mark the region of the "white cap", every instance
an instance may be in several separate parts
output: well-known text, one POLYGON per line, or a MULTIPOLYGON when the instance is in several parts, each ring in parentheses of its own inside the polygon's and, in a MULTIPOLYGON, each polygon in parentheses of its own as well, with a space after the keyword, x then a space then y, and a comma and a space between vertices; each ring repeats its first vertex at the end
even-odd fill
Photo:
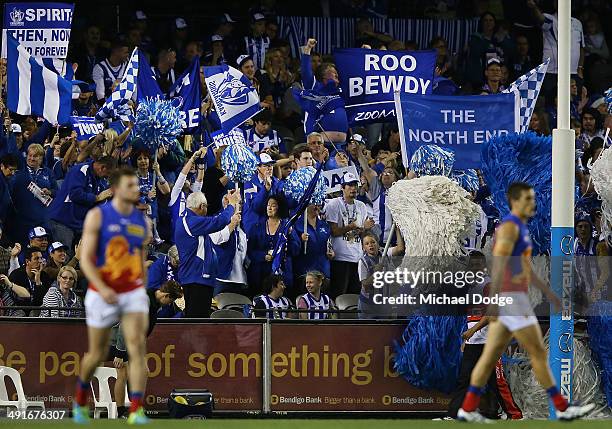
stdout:
POLYGON ((54 242, 48 247, 48 253, 51 253, 59 249, 63 249, 67 250, 69 248, 66 246, 58 241, 54 242))
POLYGON ((179 17, 175 19, 175 25, 177 29, 183 29, 187 28, 187 24, 185 20, 184 19, 179 17))
POLYGON ((137 20, 146 20, 147 18, 146 14, 141 10, 137 10, 135 14, 137 20))
POLYGON ((252 15, 252 21, 255 22, 261 21, 266 19, 264 14, 257 12, 252 15))
POLYGON ((22 133, 22 129, 20 125, 15 123, 11 124, 11 131, 14 133, 22 133))
POLYGON ((350 139, 350 141, 354 141, 358 143, 363 144, 364 143, 364 139, 362 135, 356 133, 355 135, 354 133, 350 139))
POLYGON ((211 42, 222 42, 224 37, 218 34, 215 34, 211 36, 211 42))
POLYGON ((360 182, 358 178, 353 174, 349 172, 346 172, 342 178, 341 182, 342 186, 346 185, 347 184, 351 184, 355 183, 359 184, 360 182))
POLYGON ((260 161, 259 165, 265 165, 274 164, 275 162, 270 156, 270 155, 264 152, 259 155, 260 161))
POLYGON ((597 109, 599 106, 605 103, 605 99, 604 97, 600 97, 593 102, 590 107, 593 108, 597 109))
POLYGON ((243 54, 245 55, 241 55, 237 58, 236 62, 238 66, 241 66, 244 61, 251 58, 251 56, 249 55, 243 54))

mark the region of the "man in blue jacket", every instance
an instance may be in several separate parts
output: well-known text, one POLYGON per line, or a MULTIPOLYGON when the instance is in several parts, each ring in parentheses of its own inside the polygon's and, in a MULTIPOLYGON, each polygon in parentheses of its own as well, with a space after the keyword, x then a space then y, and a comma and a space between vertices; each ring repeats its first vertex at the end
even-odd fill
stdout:
POLYGON ((53 232, 54 240, 62 242, 72 250, 75 235, 82 233, 83 223, 87 211, 97 204, 111 197, 112 193, 106 180, 110 173, 116 166, 116 159, 110 156, 105 156, 96 161, 76 165, 70 168, 60 190, 49 208, 50 216, 50 222, 53 232))
POLYGON ((47 227, 49 219, 48 207, 57 192, 57 183, 51 170, 43 166, 44 148, 38 144, 31 144, 28 149, 25 167, 16 173, 10 183, 11 195, 15 211, 10 220, 10 227, 7 232, 11 233, 13 239, 25 246, 28 241, 28 231, 37 226, 47 227))
POLYGON ((259 219, 257 218, 265 214, 265 207, 269 196, 276 194, 280 191, 279 185, 279 181, 273 174, 273 167, 275 162, 266 152, 259 155, 260 161, 256 172, 253 176, 250 181, 244 183, 244 190, 245 198, 243 212, 244 223, 243 224, 245 230, 259 219))
POLYGON ((212 244, 209 234, 219 231, 233 221, 241 222, 239 210, 240 196, 239 192, 231 191, 228 196, 229 204, 223 211, 212 217, 207 217, 207 200, 202 192, 195 192, 189 195, 186 202, 186 208, 184 216, 180 218, 175 227, 175 242, 179 252, 179 259, 178 280, 183 288, 185 300, 185 317, 209 317, 215 282, 214 256, 212 252, 212 244))

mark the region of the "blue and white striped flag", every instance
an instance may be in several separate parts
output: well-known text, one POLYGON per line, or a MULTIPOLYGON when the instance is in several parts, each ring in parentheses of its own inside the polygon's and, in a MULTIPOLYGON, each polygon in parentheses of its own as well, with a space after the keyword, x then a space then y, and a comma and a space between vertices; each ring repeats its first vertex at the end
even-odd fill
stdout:
POLYGON ((533 113, 547 69, 550 60, 548 57, 543 63, 519 78, 508 87, 504 92, 513 92, 517 90, 520 95, 520 133, 526 132, 529 127, 530 119, 533 113))
POLYGON ((41 116, 54 125, 70 123, 71 105, 72 83, 37 62, 17 40, 7 34, 8 43, 7 48, 7 106, 9 110, 21 115, 36 115, 41 116))
POLYGON ((111 94, 106 100, 104 106, 99 110, 95 116, 97 120, 101 122, 110 119, 119 119, 123 121, 134 121, 134 117, 133 112, 128 103, 132 98, 136 89, 136 83, 139 69, 138 52, 138 48, 135 48, 132 53, 121 82, 117 86, 111 94))

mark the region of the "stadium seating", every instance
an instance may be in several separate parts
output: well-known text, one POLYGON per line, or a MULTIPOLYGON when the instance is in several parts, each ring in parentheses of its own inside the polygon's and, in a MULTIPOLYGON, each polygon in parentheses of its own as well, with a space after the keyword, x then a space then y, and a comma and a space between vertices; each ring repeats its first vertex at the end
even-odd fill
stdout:
POLYGON ((252 304, 251 300, 246 296, 234 293, 220 293, 213 298, 216 303, 219 310, 226 309, 232 309, 237 311, 242 312, 243 306, 252 304))
POLYGON ((244 318, 244 314, 241 312, 236 310, 230 309, 220 309, 215 311, 211 314, 211 318, 218 318, 216 319, 225 318, 244 318))
MULTIPOLYGON (((359 299, 359 294, 342 294, 337 297, 335 301, 336 305, 339 310, 357 310, 357 307, 359 299)), ((357 312, 353 313, 340 313, 338 318, 345 319, 354 319, 358 318, 357 312)))
POLYGON ((29 408, 39 408, 45 410, 44 402, 40 401, 28 401, 24 392, 20 374, 17 370, 4 366, 0 366, 0 408, 9 408, 14 407, 20 412, 25 412, 29 408), (6 377, 11 379, 15 387, 17 395, 17 401, 13 401, 9 399, 6 383, 6 377))
MULTIPOLYGON (((111 378, 117 379, 117 371, 115 368, 105 367, 98 367, 94 374, 94 379, 96 379, 98 383, 98 394, 97 396, 94 388, 93 381, 90 383, 94 402, 94 418, 100 418, 102 412, 106 411, 109 419, 116 419, 118 414, 116 401, 115 403, 112 398, 109 380, 111 378)), ((127 385, 126 387, 125 396, 126 406, 130 405, 128 397, 127 385)))

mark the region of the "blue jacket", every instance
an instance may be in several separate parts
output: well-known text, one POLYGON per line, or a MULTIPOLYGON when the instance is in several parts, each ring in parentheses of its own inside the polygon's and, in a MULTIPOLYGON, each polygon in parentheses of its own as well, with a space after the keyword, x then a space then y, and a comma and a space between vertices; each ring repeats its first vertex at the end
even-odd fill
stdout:
POLYGON ((180 284, 200 284, 214 287, 215 283, 214 272, 215 274, 214 259, 212 252, 212 243, 207 234, 219 231, 229 224, 234 211, 233 205, 228 207, 213 217, 199 216, 187 207, 183 217, 179 218, 175 226, 174 239, 179 252, 179 259, 178 280, 180 284))
POLYGON ((166 254, 157 259, 154 263, 150 265, 147 271, 147 288, 150 289, 156 290, 160 288, 162 284, 169 280, 172 280, 176 278, 176 270, 170 263, 169 257, 166 254))
POLYGON ((53 202, 49 208, 50 218, 55 221, 75 230, 81 230, 87 211, 92 207, 96 205, 96 198, 99 193, 108 188, 107 180, 96 176, 93 169, 93 161, 88 163, 78 164, 71 167, 67 173, 61 188, 53 202))
POLYGON ((330 276, 330 261, 327 257, 327 243, 331 233, 329 224, 321 219, 317 219, 316 228, 314 228, 309 224, 307 230, 309 237, 306 248, 306 254, 304 254, 304 245, 301 240, 301 236, 304 231, 304 223, 303 216, 298 219, 293 228, 292 235, 293 240, 299 242, 301 246, 299 252, 293 258, 293 270, 296 277, 304 275, 307 271, 314 270, 321 271, 328 279, 330 276))
MULTIPOLYGON (((271 249, 273 251, 280 232, 289 219, 282 219, 279 228, 274 236, 268 234, 266 223, 268 217, 260 216, 257 221, 250 225, 246 232, 248 239, 247 254, 250 261, 248 272, 249 282, 255 284, 260 284, 268 276, 272 273, 272 262, 266 261, 265 257, 271 249)), ((287 241, 287 247, 286 258, 283 265, 283 277, 286 285, 291 286, 293 282, 292 256, 298 254, 300 247, 300 242, 295 240, 294 236, 290 234, 287 241)))
POLYGON ((4 224, 12 208, 12 200, 11 198, 9 184, 5 176, 0 171, 0 223, 4 224))
POLYGON ((276 177, 272 176, 272 185, 270 191, 267 191, 263 183, 260 179, 257 173, 255 173, 250 181, 244 183, 244 204, 242 214, 242 220, 245 232, 253 224, 257 222, 259 217, 265 215, 266 209, 265 204, 270 196, 275 195, 281 191, 279 180, 276 177))
POLYGON ((56 181, 52 171, 45 167, 40 168, 33 174, 27 166, 15 174, 11 181, 11 194, 16 214, 16 223, 24 225, 46 225, 49 218, 48 207, 46 206, 27 189, 30 182, 33 182, 41 188, 48 188, 51 192, 51 196, 55 196, 58 190, 56 181))

